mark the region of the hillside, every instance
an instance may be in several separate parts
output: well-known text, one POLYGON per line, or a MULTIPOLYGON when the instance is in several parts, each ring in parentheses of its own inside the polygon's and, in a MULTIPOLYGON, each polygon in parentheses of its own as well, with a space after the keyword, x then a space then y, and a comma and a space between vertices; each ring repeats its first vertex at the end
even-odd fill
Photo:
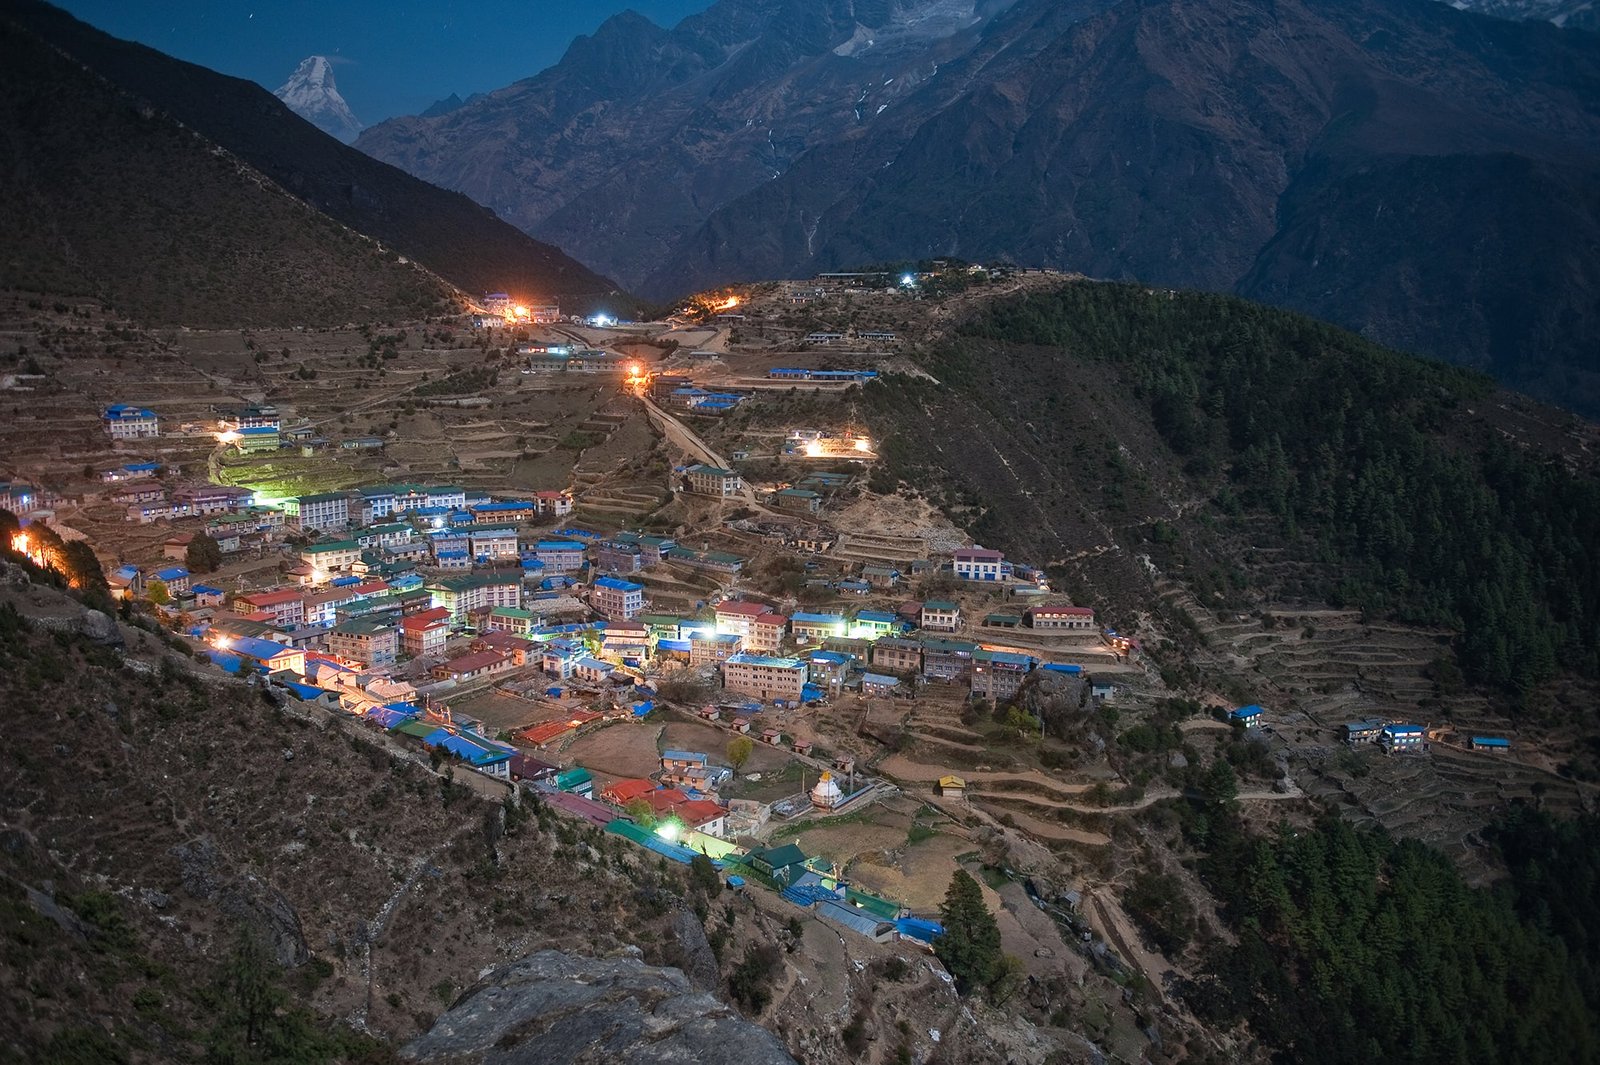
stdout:
POLYGON ((0 7, 0 17, 35 34, 142 101, 218 145, 327 216, 421 264, 467 292, 511 291, 524 296, 581 299, 614 291, 615 285, 550 245, 533 240, 463 196, 439 189, 338 142, 295 114, 261 86, 180 61, 138 44, 116 40, 48 5, 27 0, 10 0, 0 7))
POLYGON ((9 22, 0 21, 0 221, 6 236, 0 259, 0 286, 59 297, 90 297, 105 301, 123 315, 154 325, 229 326, 279 324, 326 325, 351 321, 449 312, 455 295, 443 281, 294 199, 233 156, 112 87, 9 22))
MULTIPOLYGON (((7 917, 0 949, 0 1060, 69 1063, 224 1061, 395 1061, 398 1044, 420 1033, 482 974, 547 948, 595 958, 621 957, 647 1004, 676 994, 674 1044, 704 1056, 720 1041, 766 1052, 750 1060, 787 1061, 774 1039, 707 995, 690 998, 682 974, 642 969, 636 944, 648 945, 648 961, 680 960, 671 918, 682 908, 683 882, 625 854, 617 841, 566 823, 540 808, 501 806, 509 790, 463 770, 464 781, 434 773, 425 757, 347 720, 288 704, 178 656, 149 628, 84 625, 80 606, 0 560, 0 700, 31 711, 9 724, 3 745, 8 771, 0 788, 0 907, 7 917)), ((592 1025, 616 1027, 624 987, 590 1008, 592 1025)), ((574 1029, 571 1015, 562 1031, 522 1034, 548 1052, 574 1029)), ((521 992, 540 1003, 549 989, 532 985, 521 992)), ((584 1003, 568 993, 568 1011, 582 1015, 584 1003)), ((452 1042, 435 1032, 433 1053, 452 1042)))
POLYGON ((1594 256, 1600 221, 1600 36, 1462 13, 1434 0, 1297 0, 1265 6, 1244 0, 972 4, 904 2, 864 10, 727 0, 667 31, 629 14, 576 42, 557 67, 436 117, 391 120, 363 133, 361 148, 490 205, 529 232, 573 246, 595 246, 600 266, 649 296, 664 297, 737 279, 802 276, 876 261, 941 256, 1057 267, 1097 276, 1229 291, 1325 317, 1381 342, 1475 367, 1518 389, 1592 413, 1600 408, 1593 352, 1600 349, 1600 269, 1594 256))
POLYGON ((1274 596, 1307 599, 1459 631, 1461 661, 1472 676, 1525 694, 1563 666, 1593 676, 1600 619, 1600 484, 1591 455, 1594 427, 1498 392, 1485 378, 1392 353, 1330 326, 1226 297, 1079 281, 1040 295, 1002 301, 969 319, 922 360, 939 384, 907 377, 864 393, 889 469, 878 478, 924 485, 984 543, 1056 562, 1084 592, 1128 616, 1149 601, 1151 578, 1141 559, 1187 586, 1208 609, 1240 609, 1274 596))

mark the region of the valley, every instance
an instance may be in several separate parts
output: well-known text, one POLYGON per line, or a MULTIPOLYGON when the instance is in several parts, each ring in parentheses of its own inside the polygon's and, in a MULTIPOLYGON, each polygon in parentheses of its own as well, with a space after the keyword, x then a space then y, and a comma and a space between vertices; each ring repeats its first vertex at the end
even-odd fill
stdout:
POLYGON ((7 0, 0 15, 0 811, 0 1065, 483 1065, 702 1062, 706 1065, 1300 1065, 1600 1062, 1600 434, 1595 379, 1600 51, 1589 5, 1571 0, 900 0, 862 5, 708 0, 669 29, 615 5, 544 11, 343 5, 295 14, 106 12, 7 0))

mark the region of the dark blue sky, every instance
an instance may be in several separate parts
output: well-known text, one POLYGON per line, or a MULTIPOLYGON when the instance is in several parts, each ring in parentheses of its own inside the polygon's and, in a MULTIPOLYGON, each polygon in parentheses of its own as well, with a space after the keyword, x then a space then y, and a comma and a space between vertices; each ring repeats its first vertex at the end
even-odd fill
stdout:
POLYGON ((548 0, 476 0, 470 3, 451 0, 240 0, 54 0, 76 16, 117 37, 135 40, 177 57, 277 89, 305 57, 319 53, 335 59, 338 88, 362 123, 371 124, 393 115, 415 113, 444 96, 496 89, 556 63, 575 35, 590 33, 611 14, 630 7, 664 27, 710 5, 711 0, 602 0, 590 4, 548 0))

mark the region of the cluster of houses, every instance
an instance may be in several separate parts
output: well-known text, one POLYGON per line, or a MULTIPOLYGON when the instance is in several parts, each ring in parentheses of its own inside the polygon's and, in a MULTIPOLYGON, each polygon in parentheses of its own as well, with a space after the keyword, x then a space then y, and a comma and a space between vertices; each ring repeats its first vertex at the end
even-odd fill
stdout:
MULTIPOLYGON (((238 453, 246 455, 275 452, 285 447, 298 447, 304 455, 334 446, 342 450, 374 450, 384 448, 386 440, 375 436, 354 436, 333 442, 324 437, 309 423, 285 427, 276 406, 262 404, 250 404, 239 408, 219 411, 216 432, 218 442, 238 453)), ((128 404, 113 404, 101 412, 102 423, 111 439, 116 442, 148 440, 161 436, 160 419, 154 411, 128 404)), ((113 472, 108 481, 124 479, 113 472)))
POLYGON ((524 360, 524 373, 539 374, 577 373, 599 375, 625 375, 636 371, 638 364, 626 357, 602 350, 570 345, 536 343, 519 345, 517 355, 524 360))
MULTIPOLYGON (((1341 729, 1345 743, 1351 746, 1374 745, 1390 754, 1426 751, 1431 738, 1429 729, 1423 725, 1387 719, 1374 718, 1345 723, 1341 729)), ((1474 735, 1467 737, 1466 746, 1471 750, 1494 754, 1508 752, 1512 744, 1508 738, 1497 736, 1474 735)))

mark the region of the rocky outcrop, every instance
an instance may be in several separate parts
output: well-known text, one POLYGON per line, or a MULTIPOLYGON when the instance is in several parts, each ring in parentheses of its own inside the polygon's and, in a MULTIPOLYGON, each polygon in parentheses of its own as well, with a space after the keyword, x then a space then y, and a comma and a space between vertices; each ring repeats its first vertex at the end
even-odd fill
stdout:
POLYGON ((673 916, 670 928, 681 953, 681 969, 697 990, 714 990, 720 982, 720 974, 716 956, 706 936, 704 927, 698 918, 690 910, 678 910, 673 916))
POLYGON ((427 1033, 406 1046, 401 1054, 409 1060, 455 1065, 622 1065, 668 1063, 703 1065, 793 1065, 793 1060, 775 1036, 747 1020, 708 993, 695 991, 680 970, 651 967, 634 956, 594 959, 546 950, 499 970, 462 995, 427 1033))
POLYGON ((171 850, 177 860, 184 889, 193 898, 214 903, 221 912, 259 935, 278 963, 287 968, 304 964, 310 956, 298 912, 279 890, 251 872, 235 873, 230 870, 211 836, 202 836, 171 850))

